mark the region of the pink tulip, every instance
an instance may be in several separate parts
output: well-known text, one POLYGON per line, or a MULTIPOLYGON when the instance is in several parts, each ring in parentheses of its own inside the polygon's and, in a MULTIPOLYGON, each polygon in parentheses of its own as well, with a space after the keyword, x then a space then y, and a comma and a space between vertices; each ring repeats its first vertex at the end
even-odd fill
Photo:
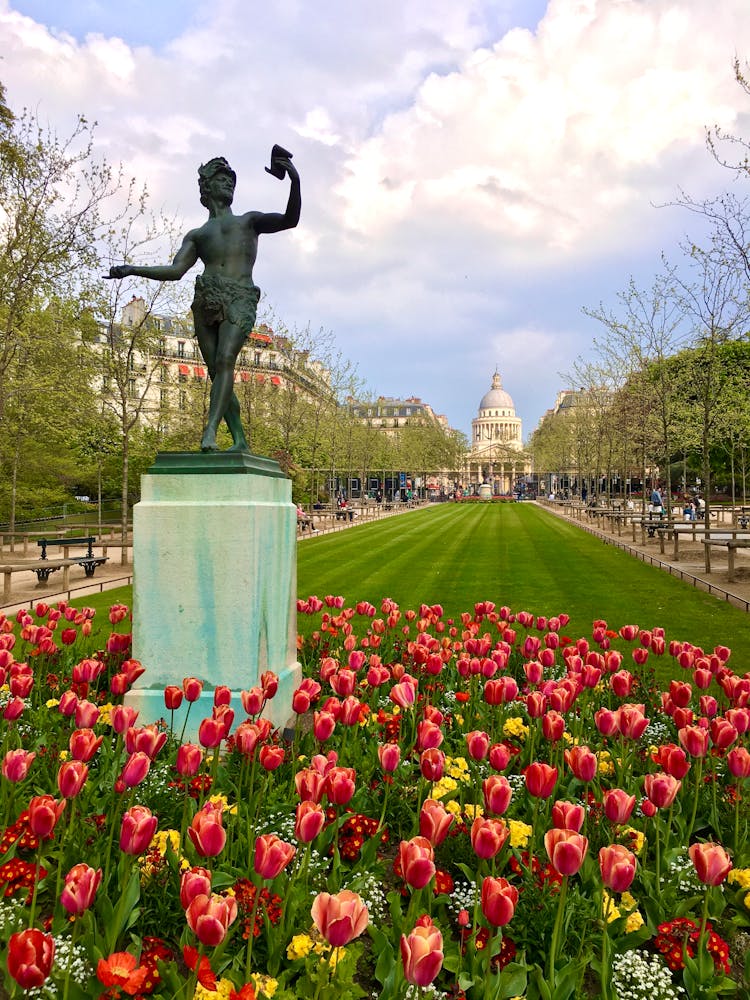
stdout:
POLYGON ((135 856, 143 853, 149 846, 156 830, 157 824, 157 817, 152 815, 147 807, 136 805, 126 811, 123 816, 121 825, 120 848, 126 854, 135 856))
POLYGON ((416 700, 416 690, 415 686, 408 682, 402 681, 393 685, 389 694, 390 700, 402 709, 406 709, 412 707, 416 700))
POLYGON ((544 841, 545 847, 553 868, 562 876, 571 875, 578 872, 584 861, 588 848, 588 839, 573 831, 561 829, 551 829, 545 834, 544 841))
POLYGON ((565 730, 565 720, 559 712, 549 709, 542 718, 542 731, 545 738, 551 742, 556 742, 560 740, 565 730))
POLYGON ((636 799, 634 795, 630 795, 625 791, 619 788, 614 788, 604 792, 603 799, 603 806, 605 814, 611 822, 620 825, 627 823, 635 806, 636 799))
POLYGON ((504 878, 485 877, 481 887, 481 908, 483 914, 490 924, 496 927, 505 926, 513 918, 519 895, 518 890, 504 878))
POLYGON ((321 831, 325 822, 325 814, 321 805, 317 802, 309 800, 303 800, 296 807, 295 836, 300 843, 311 843, 321 831))
POLYGON ((267 834, 256 837, 254 857, 254 866, 256 873, 266 880, 271 880, 277 877, 288 865, 296 853, 294 846, 281 840, 277 835, 267 834))
POLYGON ((408 936, 401 934, 400 946, 404 976, 408 982, 422 988, 432 983, 441 970, 444 956, 442 935, 429 916, 423 915, 417 919, 414 929, 408 936))
POLYGON ((507 778, 503 775, 491 774, 482 782, 483 797, 486 811, 496 815, 502 815, 508 808, 512 795, 512 788, 507 778))
POLYGON ((217 894, 207 895, 199 894, 192 899, 185 912, 187 923, 198 939, 204 946, 215 947, 224 941, 229 927, 237 917, 238 906, 234 896, 221 896, 217 894))
POLYGON ((619 712, 604 708, 597 710, 594 714, 594 721, 597 728, 600 733, 605 736, 615 736, 619 734, 619 712))
POLYGON ((652 756, 653 761, 666 772, 676 778, 681 779, 689 772, 691 765, 683 749, 672 744, 662 744, 652 756))
POLYGON ((681 787, 681 781, 668 774, 663 773, 647 774, 644 779, 644 790, 649 801, 658 809, 666 809, 672 805, 681 787))
POLYGON ((139 751, 131 754, 123 767, 120 776, 120 780, 125 787, 132 788, 137 786, 145 779, 149 772, 151 763, 150 757, 144 752, 139 751))
POLYGON ((476 761, 481 761, 485 760, 488 754, 490 745, 490 738, 488 734, 482 731, 472 731, 466 735, 467 750, 471 758, 476 761))
POLYGON ((720 844, 708 842, 706 843, 694 843, 689 847, 688 852, 700 881, 709 886, 718 886, 725 880, 732 867, 731 859, 720 844))
POLYGON ((425 837, 417 836, 408 841, 401 841, 399 848, 399 859, 404 880, 413 888, 420 889, 427 885, 432 879, 435 873, 434 854, 432 844, 425 837))
POLYGON ((267 772, 271 772, 279 768, 284 761, 285 757, 284 747, 276 744, 264 744, 261 748, 259 752, 258 758, 261 765, 267 772))
POLYGON ((262 688, 256 686, 248 690, 242 690, 240 694, 243 709, 248 716, 253 717, 259 715, 263 708, 265 700, 264 694, 262 688))
POLYGON ((316 929, 333 948, 343 947, 362 934, 367 927, 369 920, 369 916, 367 908, 359 895, 349 890, 344 890, 334 895, 324 892, 320 893, 313 902, 311 913, 316 929))
POLYGON ((92 728, 98 720, 100 714, 100 710, 98 706, 89 701, 86 700, 78 702, 74 713, 75 723, 78 728, 92 728))
POLYGON ((719 750, 726 750, 737 740, 738 732, 730 722, 723 718, 715 718, 711 721, 710 728, 711 739, 714 746, 719 750))
POLYGON ((599 852, 599 862, 602 879, 605 886, 614 892, 621 893, 629 889, 634 879, 636 868, 636 857, 623 846, 616 843, 607 847, 602 847, 599 852))
POLYGON ((167 736, 166 732, 160 731, 155 724, 143 727, 130 727, 125 734, 125 746, 128 753, 143 752, 153 761, 166 742, 167 736))
POLYGON ((36 756, 36 752, 29 752, 23 749, 8 750, 2 762, 2 774, 5 779, 14 783, 24 780, 28 774, 31 765, 36 756))
POLYGON ((226 843, 226 833, 222 824, 222 806, 208 802, 195 814, 187 832, 198 854, 203 857, 214 857, 221 853, 226 843))
POLYGON ((427 780, 433 782, 439 781, 443 775, 445 764, 445 754, 439 749, 424 750, 420 756, 420 770, 423 777, 427 780))
POLYGON ((7 702, 3 711, 3 718, 9 722, 15 721, 20 718, 25 708, 25 701, 19 697, 13 697, 7 702))
POLYGON ((205 718, 199 723, 198 734, 198 739, 201 746, 207 749, 214 749, 220 746, 225 737, 225 727, 222 720, 213 716, 205 718))
POLYGON ((176 769, 179 775, 183 777, 191 777, 196 775, 200 769, 203 758, 203 751, 201 747, 195 744, 190 743, 180 744, 177 752, 176 761, 176 769))
POLYGON ((588 747, 582 746, 573 746, 570 750, 566 749, 564 752, 565 761, 577 779, 584 782, 591 782, 596 777, 598 760, 596 756, 588 747))
POLYGON ((188 677, 183 679, 183 689, 185 698, 188 702, 192 703, 198 700, 202 694, 203 686, 201 681, 193 677, 188 677))
POLYGON ((698 726, 686 726, 678 730, 678 738, 681 745, 687 753, 696 758, 700 758, 705 757, 708 751, 709 739, 709 735, 708 731, 698 726))
POLYGON ((399 765, 401 757, 401 753, 399 744, 390 742, 378 746, 378 757, 382 770, 387 773, 393 773, 399 765))
POLYGON ((180 708, 183 698, 183 690, 175 685, 169 685, 165 687, 164 693, 165 707, 168 711, 174 711, 180 708))
POLYGON ((428 840, 435 847, 439 846, 445 839, 453 822, 454 818, 439 801, 429 798, 424 801, 420 812, 419 825, 420 835, 428 840))
POLYGON ((211 872, 202 867, 194 867, 184 872, 181 877, 180 886, 180 900, 183 910, 187 909, 191 901, 198 895, 211 896, 212 879, 211 872))
POLYGON ((743 746, 732 748, 727 754, 727 767, 732 776, 738 779, 745 779, 750 777, 750 752, 743 746))
POLYGON ((624 737, 634 741, 640 739, 648 725, 649 721, 644 714, 641 706, 623 705, 618 712, 618 726, 620 734, 624 737))
POLYGON ((64 885, 60 897, 61 904, 67 912, 73 915, 80 915, 92 906, 102 877, 102 869, 95 870, 84 863, 80 863, 73 866, 65 877, 64 885))
POLYGON ((138 715, 138 711, 130 706, 121 705, 117 705, 111 710, 110 719, 113 730, 118 734, 123 734, 128 729, 134 725, 138 715))
POLYGON ((581 830, 585 816, 585 810, 583 806, 579 804, 560 800, 553 805, 551 815, 553 825, 555 828, 571 830, 578 832, 581 830))
POLYGON ((632 674, 626 670, 621 670, 610 675, 610 685, 614 694, 618 697, 627 697, 630 693, 634 679, 632 674))
POLYGON ((333 733, 335 728, 336 722, 335 716, 330 712, 326 711, 315 711, 313 719, 313 733, 316 740, 321 743, 329 739, 333 733))
POLYGON ((470 835, 472 846, 475 853, 480 859, 487 859, 495 857, 503 846, 509 835, 508 829, 501 820, 492 818, 487 819, 478 815, 474 820, 471 828, 470 835))
POLYGON ((504 771, 510 761, 511 753, 508 747, 502 743, 495 743, 490 748, 488 757, 491 768, 499 772, 504 771))

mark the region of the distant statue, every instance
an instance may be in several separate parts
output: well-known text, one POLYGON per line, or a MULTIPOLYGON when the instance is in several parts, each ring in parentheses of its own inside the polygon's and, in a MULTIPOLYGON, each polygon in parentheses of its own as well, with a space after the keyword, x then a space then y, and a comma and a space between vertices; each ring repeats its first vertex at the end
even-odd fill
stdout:
POLYGON ((200 259, 205 270, 197 277, 192 308, 196 336, 211 379, 209 414, 200 445, 203 452, 217 452, 216 434, 223 418, 234 440, 230 451, 249 451, 241 421, 240 405, 234 390, 234 368, 239 353, 254 325, 260 289, 254 284, 252 270, 257 256, 258 235, 295 228, 300 218, 301 202, 299 175, 291 162, 291 153, 274 145, 271 156, 271 167, 265 170, 281 180, 288 173, 292 185, 285 214, 253 211, 235 216, 231 209, 237 176, 223 156, 215 158, 198 168, 200 201, 208 209, 209 218, 202 226, 188 232, 171 265, 137 266, 127 264, 111 267, 108 278, 118 279, 135 276, 164 281, 179 280, 200 259))

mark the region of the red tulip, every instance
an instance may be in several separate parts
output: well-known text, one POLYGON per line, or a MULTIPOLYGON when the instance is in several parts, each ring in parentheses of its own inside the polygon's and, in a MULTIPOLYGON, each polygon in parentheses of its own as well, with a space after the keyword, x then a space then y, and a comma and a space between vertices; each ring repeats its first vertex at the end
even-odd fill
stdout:
POLYGON ((34 928, 11 934, 8 943, 7 966, 11 977, 24 989, 31 989, 41 986, 49 976, 54 959, 55 945, 53 936, 34 928))
POLYGON ((356 786, 356 771, 352 768, 334 766, 327 772, 325 780, 325 793, 330 803, 337 805, 345 805, 350 801, 354 794, 356 786))
POLYGON ((684 750, 693 757, 700 758, 705 757, 708 751, 709 739, 709 734, 707 730, 697 726, 687 726, 679 729, 678 734, 679 741, 684 750))
POLYGON ((424 750, 420 756, 420 770, 423 777, 427 780, 433 782, 437 782, 442 778, 445 764, 445 754, 439 749, 424 750))
POLYGON ((732 867, 732 862, 723 847, 719 844, 709 842, 705 843, 694 843, 689 847, 688 852, 693 863, 698 877, 705 885, 717 886, 725 880, 732 867))
POLYGON ((545 847, 553 868, 561 875, 565 876, 574 874, 578 872, 585 858, 588 848, 588 839, 573 831, 561 829, 551 829, 545 834, 544 841, 545 847))
POLYGON ((52 837, 56 825, 66 805, 65 798, 59 801, 54 799, 51 795, 41 795, 31 798, 28 807, 28 824, 33 834, 41 839, 48 839, 52 837))
POLYGON ((314 768, 308 768, 296 772, 295 777, 295 784, 298 796, 302 801, 309 800, 319 804, 325 792, 325 775, 321 773, 314 768))
POLYGON ((507 778, 503 775, 491 774, 482 782, 483 797, 486 811, 501 816, 508 808, 512 795, 512 788, 507 778))
POLYGON ((369 917, 367 908, 359 895, 349 890, 343 890, 335 895, 324 892, 318 894, 313 903, 311 913, 316 928, 329 944, 335 948, 344 946, 362 934, 368 925, 369 917))
POLYGON ((635 805, 636 799, 634 795, 630 795, 625 791, 619 788, 614 788, 604 792, 603 799, 603 806, 605 814, 610 822, 621 825, 627 823, 631 815, 635 805))
POLYGON ((400 762, 401 754, 399 744, 390 742, 378 746, 378 754, 380 765, 384 772, 389 773, 393 773, 397 768, 400 762))
POLYGON ((78 728, 92 728, 96 723, 100 715, 100 710, 98 706, 87 700, 83 700, 78 702, 74 713, 75 723, 78 728))
POLYGON ((408 841, 401 841, 399 848, 399 859, 404 880, 413 888, 420 889, 427 885, 432 879, 435 873, 434 854, 432 844, 425 837, 417 836, 408 841))
POLYGON ((167 733, 159 730, 155 724, 143 727, 130 727, 125 734, 125 746, 128 753, 143 752, 153 761, 166 742, 167 733))
POLYGON ((580 832, 585 816, 585 810, 583 806, 579 804, 560 800, 553 805, 551 815, 552 821, 555 828, 565 829, 580 832))
POLYGON ((442 935, 429 916, 423 915, 417 919, 414 929, 408 936, 401 934, 400 946, 404 975, 408 982, 419 987, 425 987, 432 983, 441 970, 444 956, 442 935))
POLYGON ((75 915, 80 915, 92 906, 102 877, 102 869, 95 870, 82 862, 73 866, 65 877, 65 883, 60 896, 61 903, 68 913, 75 915))
POLYGON ((175 685, 169 685, 165 687, 164 694, 165 708, 171 712, 180 708, 183 698, 183 690, 175 685))
POLYGON ((690 769, 691 765, 683 749, 672 744, 662 744, 652 756, 653 761, 666 772, 676 778, 683 779, 690 769))
POLYGON ((487 859, 495 857, 502 847, 509 836, 509 832, 502 820, 477 816, 473 822, 470 833, 471 841, 474 852, 480 859, 487 859))
POLYGON ((425 838, 435 847, 439 846, 445 839, 453 822, 454 818, 439 801, 429 798, 424 801, 420 811, 419 824, 420 835, 425 838))
POLYGON ((3 718, 7 721, 16 721, 22 714, 25 707, 25 703, 23 699, 19 697, 13 697, 7 702, 3 711, 3 718))
POLYGON ((177 752, 176 761, 176 771, 183 777, 191 777, 196 775, 200 769, 203 758, 203 751, 200 746, 190 743, 180 744, 177 752))
POLYGON ((277 769, 284 762, 285 752, 282 746, 275 744, 264 744, 261 748, 259 754, 259 761, 261 765, 266 771, 271 772, 277 769))
POLYGON ((404 680, 393 685, 389 694, 390 700, 403 709, 409 708, 413 706, 416 700, 416 687, 411 683, 404 680))
POLYGON ((507 746, 503 743, 496 743, 491 746, 488 755, 490 765, 494 770, 499 772, 505 770, 510 760, 511 753, 507 746))
POLYGON ((131 754, 123 767, 120 776, 120 780, 125 787, 132 788, 137 786, 145 779, 149 772, 151 763, 150 757, 144 752, 139 751, 131 754))
POLYGON ((201 944, 212 947, 219 945, 224 941, 229 927, 237 917, 238 906, 234 896, 221 896, 217 894, 207 895, 199 894, 192 899, 185 912, 187 922, 201 944))
POLYGON ((730 750, 727 755, 727 767, 732 776, 739 779, 745 779, 750 777, 750 753, 743 745, 730 750))
POLYGON ((644 716, 642 706, 628 705, 622 705, 618 712, 618 726, 620 734, 626 738, 634 741, 640 739, 648 725, 650 721, 644 716))
POLYGON ((577 779, 584 782, 591 782, 597 774, 597 757, 588 747, 582 746, 573 746, 570 750, 566 749, 564 752, 565 761, 577 779))
POLYGON ((225 726, 223 720, 212 716, 201 720, 198 730, 198 738, 200 745, 207 749, 214 749, 219 747, 225 737, 225 726))
POLYGON ((594 721, 597 728, 600 733, 605 736, 616 736, 619 732, 619 711, 612 711, 605 708, 597 710, 594 714, 594 721))
POLYGON ((93 730, 89 728, 77 729, 71 734, 69 741, 69 746, 71 757, 84 763, 88 763, 93 757, 100 747, 103 740, 103 736, 96 737, 93 730))
POLYGON ((198 700, 202 694, 203 686, 201 681, 193 677, 183 678, 183 690, 187 701, 192 703, 198 700))
POLYGON ((65 800, 74 798, 79 794, 87 780, 89 769, 85 763, 76 760, 64 761, 58 770, 57 780, 58 790, 65 800))
POLYGON ((621 670, 610 675, 610 685, 614 694, 618 697, 627 697, 630 693, 634 679, 632 674, 626 670, 621 670))
POLYGON ((203 857, 214 857, 221 853, 226 843, 226 833, 222 824, 222 818, 223 806, 208 802, 194 816, 187 832, 197 852, 203 857))
POLYGON ((110 719, 113 730, 118 734, 123 734, 128 729, 134 725, 138 715, 138 711, 130 706, 120 705, 115 705, 110 714, 110 719))
POLYGON ((497 927, 505 926, 513 917, 519 896, 518 890, 504 878, 485 877, 482 883, 481 892, 481 908, 483 914, 490 924, 497 927))
POLYGON ((542 718, 542 731, 545 738, 551 742, 556 742, 561 739, 565 728, 565 721, 563 717, 559 712, 552 710, 548 710, 542 718))
POLYGON ((602 879, 605 886, 614 892, 621 893, 629 889, 634 879, 636 868, 636 857, 623 846, 618 844, 614 844, 610 846, 602 847, 599 852, 599 862, 602 879))
POLYGON ((248 716, 253 717, 259 715, 263 708, 265 700, 264 694, 262 688, 256 686, 248 690, 242 690, 240 694, 243 709, 248 716))
POLYGON ((294 846, 281 840, 278 836, 270 833, 256 837, 254 857, 254 866, 256 873, 264 879, 271 880, 277 877, 287 866, 294 857, 296 850, 294 846))
POLYGON ((710 728, 711 739, 715 747, 719 750, 724 750, 731 746, 737 739, 738 732, 730 722, 723 718, 715 718, 711 721, 710 728))
POLYGON ((126 811, 123 816, 121 825, 120 848, 126 854, 135 856, 143 853, 149 846, 156 830, 157 824, 157 817, 152 815, 147 807, 136 805, 126 811))
POLYGON ((330 738, 335 728, 336 722, 335 716, 331 712, 325 711, 315 711, 313 718, 313 731, 315 739, 319 742, 324 742, 330 738))
POLYGON ((260 674, 260 683, 265 697, 268 701, 275 696, 278 690, 279 680, 278 676, 272 670, 267 670, 260 674))
POLYGON ((539 798, 549 798, 553 793, 558 777, 558 769, 542 762, 532 762, 525 770, 524 774, 527 790, 533 796, 539 798))
POLYGON ((421 751, 429 749, 435 749, 439 747, 443 741, 444 735, 439 726, 431 721, 423 719, 417 724, 417 749, 421 751))
POLYGON ((681 787, 681 781, 668 774, 662 772, 653 774, 647 774, 644 779, 644 790, 650 802, 658 809, 669 808, 673 803, 681 787))
POLYGON ((325 814, 321 805, 317 802, 309 800, 303 800, 296 807, 295 836, 300 843, 311 843, 321 831, 325 822, 325 814))
POLYGON ((180 886, 180 901, 183 909, 185 910, 196 896, 201 895, 211 896, 212 873, 203 867, 194 867, 184 872, 181 877, 180 886))
POLYGON ((7 751, 2 763, 2 775, 7 780, 16 783, 21 781, 26 778, 30 767, 36 756, 36 752, 29 752, 21 748, 7 751))

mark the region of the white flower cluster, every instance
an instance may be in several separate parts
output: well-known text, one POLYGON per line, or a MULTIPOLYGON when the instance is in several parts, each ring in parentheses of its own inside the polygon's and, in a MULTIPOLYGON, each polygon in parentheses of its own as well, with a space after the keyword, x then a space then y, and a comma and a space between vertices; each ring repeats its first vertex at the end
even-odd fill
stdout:
POLYGON ((509 774, 507 777, 513 791, 515 793, 519 791, 525 787, 525 777, 521 774, 509 774))
POLYGON ((27 923, 24 902, 20 899, 0 897, 0 934, 5 941, 15 931, 23 929, 27 923))
POLYGON ((701 893, 703 889, 702 884, 698 878, 695 867, 686 852, 676 857, 670 862, 666 878, 662 878, 662 882, 666 881, 676 884, 681 894, 688 895, 696 895, 701 893))
POLYGON ((388 906, 382 883, 376 876, 370 873, 363 873, 358 875, 344 887, 358 893, 367 907, 371 923, 381 923, 388 917, 388 906))
POLYGON ((674 983, 671 972, 659 955, 633 950, 616 956, 612 962, 613 973, 612 984, 620 1000, 679 1000, 688 996, 682 987, 674 983))
POLYGON ((456 878, 454 892, 450 895, 447 906, 453 917, 456 918, 461 910, 465 909, 472 915, 476 898, 476 884, 456 878))
POLYGON ((291 843, 296 843, 294 834, 295 822, 295 815, 287 812, 277 812, 269 815, 263 823, 263 828, 261 832, 274 834, 286 842, 291 843))
POLYGON ((640 742, 648 746, 671 742, 673 738, 672 732, 668 724, 659 719, 651 718, 648 725, 644 731, 640 742))
POLYGON ((437 989, 432 984, 421 988, 412 984, 408 984, 405 994, 405 1000, 442 1000, 446 997, 445 993, 437 989))
POLYGON ((69 973, 71 981, 82 987, 91 976, 93 969, 87 960, 85 948, 80 945, 74 945, 68 937, 55 937, 55 953, 52 974, 48 980, 39 988, 25 990, 25 996, 34 1000, 55 1000, 59 995, 59 982, 69 973), (57 981, 53 981, 53 976, 57 981))

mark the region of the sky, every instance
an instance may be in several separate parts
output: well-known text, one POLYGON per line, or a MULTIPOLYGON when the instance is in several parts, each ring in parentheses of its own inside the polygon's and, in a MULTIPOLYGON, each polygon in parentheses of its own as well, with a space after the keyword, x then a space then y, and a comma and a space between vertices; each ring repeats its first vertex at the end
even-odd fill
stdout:
POLYGON ((274 142, 291 151, 302 181, 302 218, 296 230, 262 237, 254 276, 263 291, 262 308, 293 330, 328 331, 373 396, 420 397, 466 434, 497 369, 529 436, 603 329, 583 308, 614 307, 631 277, 649 287, 663 257, 678 261, 681 241, 695 238, 695 217, 674 203, 681 189, 699 200, 741 185, 706 150, 707 127, 750 139, 750 100, 734 79, 733 62, 750 60, 750 4, 745 0, 351 0, 212 1, 182 0, 0 0, 0 77, 14 112, 28 106, 61 135, 69 134, 79 113, 96 122, 95 151, 148 187, 152 207, 177 217, 185 232, 206 218, 197 196, 197 165, 217 155, 226 156, 238 174, 234 210, 284 211, 289 186, 264 172, 274 142))

